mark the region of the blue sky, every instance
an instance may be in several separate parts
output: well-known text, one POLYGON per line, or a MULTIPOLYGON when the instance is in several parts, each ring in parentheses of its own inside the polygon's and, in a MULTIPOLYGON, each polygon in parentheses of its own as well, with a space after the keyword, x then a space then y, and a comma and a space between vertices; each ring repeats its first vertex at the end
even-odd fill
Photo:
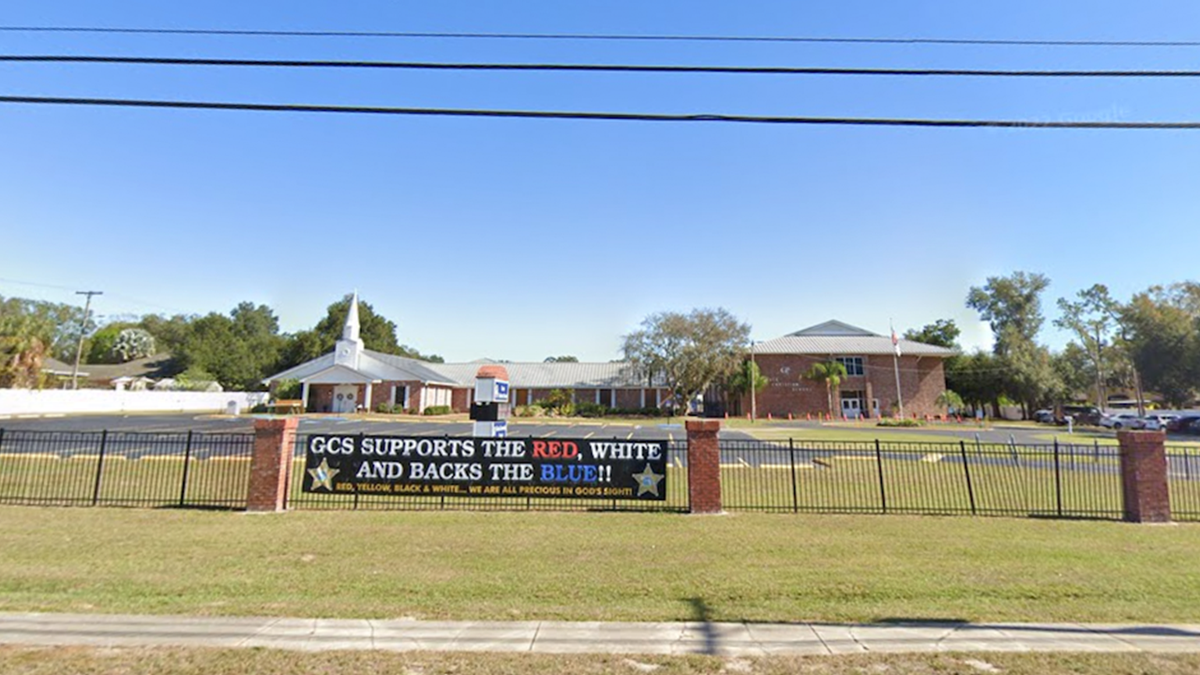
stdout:
MULTIPOLYGON (((833 318, 886 334, 890 318, 901 331, 946 317, 959 321, 967 347, 990 345, 986 329, 963 304, 969 287, 1018 269, 1049 275, 1044 341, 1058 348, 1066 339, 1049 325, 1055 299, 1102 281, 1122 300, 1152 284, 1195 279, 1200 219, 1200 132, 1001 130, 814 127, 350 116, 0 105, 0 293, 74 303, 73 289, 103 289, 94 306, 102 314, 227 311, 242 299, 270 304, 288 331, 309 327, 352 288, 398 325, 401 342, 455 361, 484 357, 531 361, 562 353, 599 361, 619 357, 620 338, 653 311, 722 306, 753 326, 754 339, 768 339, 833 318)), ((311 71, 73 65, 2 64, 0 93, 14 95, 641 112, 1119 121, 1200 119, 1200 97, 1194 81, 935 79, 598 74, 311 71)), ((518 32, 1065 39, 1200 40, 1200 5, 1190 2, 971 2, 606 2, 340 2, 318 7, 291 2, 7 2, 1 23, 10 25, 388 31, 518 32)), ((338 59, 966 68, 1197 68, 1200 48, 1153 49, 271 38, 0 33, 0 53, 338 59)))

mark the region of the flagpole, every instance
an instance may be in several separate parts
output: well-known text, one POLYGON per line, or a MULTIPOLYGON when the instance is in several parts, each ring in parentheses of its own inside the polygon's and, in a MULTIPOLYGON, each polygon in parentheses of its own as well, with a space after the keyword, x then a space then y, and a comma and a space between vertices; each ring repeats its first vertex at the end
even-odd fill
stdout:
MULTIPOLYGON (((904 412, 899 369, 899 357, 901 353, 898 338, 893 325, 891 328, 891 337, 894 348, 894 353, 893 357, 898 411, 900 419, 904 419, 904 412)), ((889 322, 890 327, 892 322, 889 322)))

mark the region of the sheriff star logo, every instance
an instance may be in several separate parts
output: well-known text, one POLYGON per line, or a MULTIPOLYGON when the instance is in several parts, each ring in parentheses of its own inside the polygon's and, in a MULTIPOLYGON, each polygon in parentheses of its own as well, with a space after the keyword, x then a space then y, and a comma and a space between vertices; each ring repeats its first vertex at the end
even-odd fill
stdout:
POLYGON ((648 463, 642 472, 633 474, 638 483, 638 489, 637 496, 641 496, 642 494, 649 493, 655 496, 659 496, 659 484, 663 479, 665 475, 654 473, 648 463))
POLYGON ((328 466, 327 459, 323 458, 321 464, 314 468, 306 470, 312 477, 312 484, 311 489, 322 487, 329 491, 333 491, 332 481, 334 477, 339 471, 339 469, 333 469, 328 466))

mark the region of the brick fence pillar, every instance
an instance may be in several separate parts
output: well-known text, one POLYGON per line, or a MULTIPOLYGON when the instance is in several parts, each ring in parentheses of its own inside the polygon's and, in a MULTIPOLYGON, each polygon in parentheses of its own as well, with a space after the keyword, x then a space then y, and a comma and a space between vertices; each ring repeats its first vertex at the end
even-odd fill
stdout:
POLYGON ((720 420, 688 420, 685 425, 688 439, 687 454, 687 469, 690 511, 697 514, 713 514, 722 513, 722 501, 718 436, 720 420))
POLYGON ((1153 523, 1170 522, 1171 514, 1167 476, 1168 467, 1164 444, 1165 433, 1158 431, 1119 431, 1117 435, 1120 448, 1120 464, 1122 484, 1124 519, 1130 522, 1149 522, 1153 523))
POLYGON ((259 419, 255 420, 255 436, 247 498, 247 510, 253 512, 278 512, 286 510, 293 454, 293 447, 298 417, 259 419))

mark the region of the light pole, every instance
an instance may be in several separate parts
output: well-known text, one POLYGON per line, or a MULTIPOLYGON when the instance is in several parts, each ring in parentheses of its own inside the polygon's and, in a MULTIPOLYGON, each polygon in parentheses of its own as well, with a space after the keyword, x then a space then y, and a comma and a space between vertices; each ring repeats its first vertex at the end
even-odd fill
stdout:
POLYGON ((76 295, 86 295, 85 310, 81 323, 75 358, 72 373, 72 389, 78 389, 78 385, 77 380, 83 342, 90 311, 90 304, 93 296, 104 294, 100 291, 77 291, 76 295))

